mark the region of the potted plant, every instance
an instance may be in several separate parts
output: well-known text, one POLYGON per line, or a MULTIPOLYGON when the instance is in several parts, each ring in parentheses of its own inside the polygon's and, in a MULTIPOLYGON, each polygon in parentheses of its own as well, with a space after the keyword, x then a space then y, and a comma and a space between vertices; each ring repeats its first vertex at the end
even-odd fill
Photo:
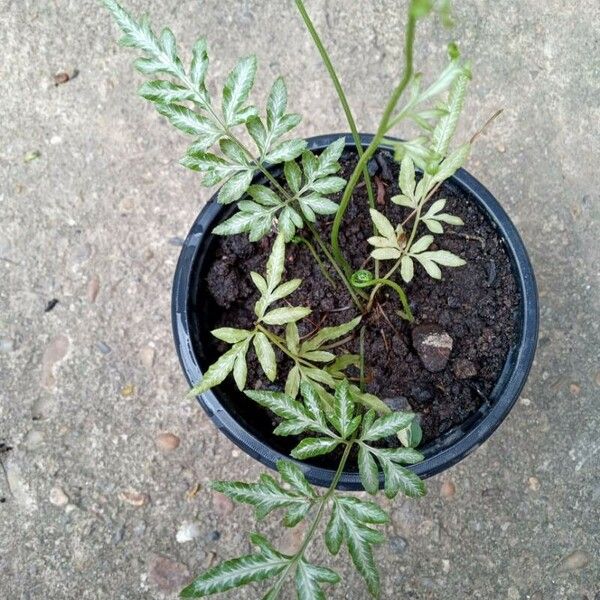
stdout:
POLYGON ((150 78, 139 90, 175 127, 194 138, 181 163, 202 174, 202 185, 222 185, 195 222, 182 249, 173 287, 173 324, 178 352, 192 392, 218 426, 248 453, 279 472, 279 480, 266 473, 256 483, 216 482, 214 488, 235 500, 255 506, 258 519, 282 509, 287 528, 309 520, 304 540, 295 555, 282 554, 258 533, 250 537, 258 552, 226 561, 199 576, 181 592, 183 597, 200 597, 268 579, 267 599, 277 598, 292 577, 299 598, 325 598, 322 586, 340 580, 334 570, 308 562, 310 545, 323 524, 326 547, 335 555, 344 544, 373 597, 379 596, 379 579, 371 547, 384 539, 376 527, 389 521, 379 504, 340 492, 363 489, 372 494, 422 496, 426 491, 422 479, 450 466, 483 442, 508 414, 526 380, 536 345, 538 313, 535 283, 526 251, 512 223, 492 195, 462 168, 477 137, 493 118, 462 144, 452 144, 471 76, 454 43, 448 45, 449 64, 432 84, 425 85, 413 66, 413 43, 418 22, 432 12, 450 22, 449 1, 408 0, 403 75, 388 101, 375 135, 360 134, 330 59, 301 0, 295 2, 331 77, 352 133, 303 139, 288 136, 301 120, 299 115, 287 112, 287 90, 282 77, 273 82, 264 115, 248 101, 256 71, 256 58, 244 56, 228 75, 219 101, 211 97, 206 84, 208 56, 204 38, 195 43, 189 68, 180 57, 173 34, 168 28, 156 35, 145 18, 137 21, 114 0, 103 0, 124 33, 121 43, 143 51, 135 67, 150 78), (391 138, 398 125, 410 122, 420 133, 409 141, 391 138), (321 494, 312 484, 327 487, 321 494))

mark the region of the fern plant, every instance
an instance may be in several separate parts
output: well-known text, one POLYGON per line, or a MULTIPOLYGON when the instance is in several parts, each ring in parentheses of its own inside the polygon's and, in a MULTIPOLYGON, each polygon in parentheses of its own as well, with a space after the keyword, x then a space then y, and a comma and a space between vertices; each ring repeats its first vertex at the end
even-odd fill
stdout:
POLYGON ((301 385, 302 403, 285 394, 272 391, 245 391, 248 397, 273 412, 283 420, 274 432, 279 435, 318 434, 303 439, 290 453, 293 458, 303 460, 330 453, 339 448, 344 449, 331 484, 327 491, 320 494, 305 478, 301 466, 291 461, 279 461, 277 467, 281 482, 264 473, 256 483, 221 481, 213 484, 214 489, 236 501, 254 506, 259 521, 275 510, 284 510, 283 525, 292 528, 307 518, 311 523, 298 551, 292 555, 280 553, 264 536, 254 533, 249 539, 259 552, 226 561, 200 575, 180 595, 186 598, 202 597, 250 583, 272 580, 263 598, 272 600, 280 597, 287 579, 294 579, 298 599, 325 599, 322 585, 339 583, 340 576, 330 568, 311 563, 307 556, 310 545, 318 533, 321 523, 327 521, 324 534, 325 545, 332 555, 337 555, 344 544, 356 568, 365 581, 371 595, 377 598, 380 592, 380 581, 371 546, 385 541, 383 534, 374 527, 389 522, 389 516, 377 503, 337 492, 336 487, 351 454, 357 450, 360 479, 366 491, 374 495, 379 491, 379 464, 383 470, 385 495, 392 499, 400 492, 410 497, 419 497, 425 494, 424 484, 415 474, 404 466, 422 461, 423 456, 413 448, 380 448, 377 442, 409 428, 414 418, 414 414, 397 412, 378 417, 373 409, 363 412, 353 400, 348 381, 344 379, 336 386, 332 411, 324 411, 317 390, 308 382, 301 385))
POLYGON ((449 63, 436 80, 424 88, 422 75, 414 70, 413 46, 418 22, 433 12, 447 25, 451 24, 450 0, 408 0, 403 72, 386 105, 372 142, 363 149, 355 120, 334 67, 302 0, 294 2, 333 82, 355 142, 358 159, 347 181, 339 175, 345 139, 338 139, 318 155, 307 149, 306 141, 292 136, 302 117, 288 110, 288 95, 283 77, 274 80, 263 113, 249 100, 258 67, 254 55, 241 58, 228 75, 218 99, 212 98, 207 85, 209 61, 206 39, 200 38, 192 49, 189 65, 182 58, 170 28, 155 34, 146 17, 136 20, 115 0, 102 0, 123 32, 121 43, 142 52, 134 66, 150 79, 138 91, 176 128, 193 138, 180 163, 201 174, 203 186, 220 185, 217 202, 236 205, 236 211, 212 230, 215 235, 247 235, 251 243, 269 237, 274 241, 264 274, 249 273, 260 295, 253 308, 256 318, 252 328, 219 327, 211 335, 230 346, 208 369, 190 393, 198 396, 232 376, 240 392, 280 418, 274 434, 302 437, 288 460, 277 463, 280 481, 264 473, 256 483, 218 482, 213 487, 236 501, 255 506, 258 520, 277 510, 284 510, 283 525, 291 528, 304 520, 311 521, 299 550, 293 555, 282 554, 261 534, 249 537, 258 552, 224 562, 201 575, 182 591, 182 597, 202 597, 250 583, 271 580, 264 599, 279 599, 288 579, 294 579, 298 599, 325 599, 324 585, 338 583, 339 577, 331 568, 311 563, 307 552, 325 520, 325 546, 335 556, 344 544, 373 598, 381 591, 371 547, 385 539, 376 526, 385 524, 389 517, 377 503, 338 493, 336 488, 349 461, 356 461, 363 488, 374 496, 382 485, 389 499, 400 493, 418 498, 426 492, 423 483, 408 467, 424 458, 417 450, 423 435, 414 414, 391 411, 385 402, 368 392, 365 377, 364 322, 369 318, 384 285, 398 297, 398 313, 410 323, 415 320, 404 285, 410 284, 417 266, 435 280, 444 276, 440 267, 461 267, 463 259, 445 250, 431 250, 435 235, 443 235, 445 226, 462 226, 462 219, 445 211, 446 199, 432 200, 443 182, 465 163, 475 137, 451 150, 471 74, 453 42, 448 48, 449 63), (356 307, 351 319, 337 326, 319 327, 303 338, 297 325, 311 314, 311 307, 294 305, 289 299, 302 284, 300 279, 284 280, 287 243, 305 244, 334 291, 342 282, 356 307), (360 270, 354 272, 340 244, 340 231, 359 179, 364 178, 373 233, 367 240, 371 248, 360 270), (395 146, 395 158, 399 163, 399 193, 390 200, 403 209, 403 220, 393 223, 381 207, 376 208, 367 163, 383 143, 395 146), (341 450, 341 457, 329 488, 321 494, 305 479, 303 461, 341 450), (254 351, 264 377, 281 391, 249 389, 247 356, 254 351), (420 135, 399 143, 388 137, 399 124, 416 124, 420 135), (341 349, 351 344, 360 348, 358 354, 341 349), (274 177, 272 166, 278 166, 281 177, 274 177), (330 224, 329 241, 321 236, 330 224), (280 358, 288 368, 282 373, 280 358))

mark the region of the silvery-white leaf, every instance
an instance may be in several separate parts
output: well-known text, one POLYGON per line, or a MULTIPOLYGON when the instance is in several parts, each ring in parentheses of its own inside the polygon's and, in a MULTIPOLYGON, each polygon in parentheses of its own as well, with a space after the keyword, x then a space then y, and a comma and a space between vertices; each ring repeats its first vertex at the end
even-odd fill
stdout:
POLYGON ((190 71, 190 78, 196 87, 198 91, 204 90, 205 86, 204 82, 209 62, 207 51, 207 43, 205 39, 201 38, 195 43, 193 50, 193 56, 190 71))
POLYGON ((252 280, 254 284, 263 296, 267 291, 267 284, 264 278, 259 274, 255 272, 251 272, 250 275, 252 280))
POLYGON ((432 260, 440 265, 452 267, 457 267, 465 265, 466 263, 464 260, 451 252, 446 250, 440 250, 436 251, 425 252, 421 255, 427 259, 432 260))
POLYGON ((437 182, 441 182, 452 176, 457 170, 463 166, 470 152, 471 144, 466 143, 454 150, 441 164, 438 170, 433 177, 432 181, 437 182))
POLYGON ((415 242, 414 242, 410 248, 410 254, 413 255, 420 253, 426 250, 433 242, 434 238, 430 235, 425 235, 415 242))
POLYGON ((460 217, 446 213, 441 213, 436 216, 436 220, 444 222, 453 225, 460 226, 465 225, 463 221, 460 217))
POLYGON ((456 129, 457 123, 464 104, 467 88, 470 77, 466 74, 461 74, 455 79, 451 89, 448 100, 448 114, 440 118, 432 134, 432 148, 439 155, 443 156, 447 155, 448 147, 456 129))
POLYGON ((269 380, 272 381, 276 378, 277 366, 275 353, 269 340, 265 334, 261 332, 257 332, 254 336, 253 341, 255 351, 259 362, 262 369, 269 380))
POLYGON ((220 141, 220 148, 224 155, 232 162, 242 166, 248 166, 248 158, 241 146, 230 139, 225 138, 220 141))
POLYGON ((243 103, 247 100, 250 91, 254 83, 254 79, 256 71, 256 57, 252 55, 241 59, 234 68, 229 75, 223 90, 222 111, 227 124, 231 124, 234 120, 243 103))
POLYGON ((262 319, 263 322, 270 325, 282 325, 291 322, 297 321, 305 317, 311 313, 311 309, 304 307, 284 307, 282 308, 277 308, 264 315, 262 319))
POLYGON ((302 181, 302 175, 301 171, 299 167, 295 161, 287 161, 284 166, 284 172, 286 180, 292 192, 297 193, 300 189, 302 181))
POLYGON ((395 229, 388 219, 383 214, 376 210, 371 208, 369 211, 372 220, 376 227, 378 231, 381 235, 389 240, 392 246, 397 246, 398 244, 396 237, 395 229))
POLYGON ((412 279, 414 274, 414 265, 412 260, 410 256, 404 256, 401 261, 400 271, 402 279, 408 284, 412 279))
POLYGON ((423 267, 430 276, 435 279, 441 279, 442 274, 440 269, 436 263, 428 258, 427 256, 423 257, 421 253, 414 256, 414 257, 423 267))
POLYGON ((324 215, 335 214, 338 209, 338 205, 334 202, 324 197, 314 194, 309 194, 311 195, 301 197, 299 200, 302 208, 305 209, 306 206, 310 207, 314 213, 324 215))
POLYGON ((346 180, 340 177, 331 176, 325 177, 314 182, 311 187, 313 191, 323 194, 332 194, 337 192, 343 189, 346 184, 346 180))
POLYGON ((232 235, 247 232, 249 231, 255 218, 255 214, 241 212, 237 212, 228 219, 224 221, 212 230, 212 233, 218 235, 232 235))
POLYGON ((261 155, 266 151, 267 139, 267 132, 261 119, 257 116, 253 116, 246 120, 246 127, 249 134, 254 141, 261 155))
POLYGON ((286 207, 280 212, 278 219, 278 228, 279 232, 283 235, 285 242, 291 241, 295 234, 296 230, 296 226, 292 218, 292 210, 290 207, 286 207))
POLYGON ((277 164, 281 162, 290 161, 301 155, 306 146, 307 142, 304 140, 296 139, 298 140, 289 140, 282 143, 271 150, 264 158, 265 161, 273 164, 277 164))
POLYGON ((263 185, 255 185, 250 186, 246 192, 258 203, 265 206, 278 206, 282 204, 282 202, 278 195, 269 188, 263 185))
POLYGON ((245 170, 247 171, 242 171, 232 176, 221 188, 218 195, 218 202, 222 204, 228 204, 237 200, 245 193, 251 183, 253 174, 251 170, 245 170))
POLYGON ((426 218, 422 219, 424 223, 431 232, 437 234, 442 234, 444 230, 443 229, 442 225, 434 218, 430 219, 426 218))
POLYGON ((407 198, 414 198, 415 180, 415 171, 414 164, 410 156, 408 154, 402 159, 401 164, 399 178, 399 185, 402 192, 407 198))
POLYGON ((410 208, 416 208, 415 202, 408 197, 402 194, 396 195, 391 198, 392 202, 398 205, 403 206, 410 208))
POLYGON ((377 260, 392 260, 400 258, 402 252, 397 248, 377 248, 371 252, 370 256, 377 260))
POLYGON ((278 122, 284 115, 287 105, 287 89, 283 77, 278 77, 273 84, 267 102, 267 128, 272 129, 274 124, 278 122))
POLYGON ((390 247, 390 241, 388 238, 379 236, 372 236, 367 239, 368 243, 376 247, 383 247, 385 248, 390 247))
POLYGON ((345 138, 339 138, 327 147, 318 157, 318 165, 316 175, 317 177, 321 177, 335 173, 339 170, 339 166, 337 162, 341 156, 345 146, 345 138))
POLYGON ((250 331, 243 329, 239 329, 228 327, 222 327, 211 331, 211 334, 216 338, 231 344, 242 341, 246 339, 251 335, 250 331))
POLYGON ((170 104, 187 101, 193 99, 194 93, 186 88, 165 80, 154 80, 146 82, 139 88, 138 93, 143 98, 155 103, 170 104))

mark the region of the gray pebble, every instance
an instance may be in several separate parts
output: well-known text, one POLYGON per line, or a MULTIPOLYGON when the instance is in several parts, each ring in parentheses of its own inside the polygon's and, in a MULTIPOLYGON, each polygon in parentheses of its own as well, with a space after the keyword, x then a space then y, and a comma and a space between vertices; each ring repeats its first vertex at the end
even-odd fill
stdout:
POLYGON ((397 397, 386 398, 382 401, 393 411, 411 411, 411 407, 408 400, 405 396, 395 396, 397 397))
POLYGON ((389 538, 389 545, 393 552, 397 554, 403 554, 408 548, 408 543, 406 539, 401 536, 394 535, 389 538))
POLYGON ((582 569, 588 565, 591 559, 587 552, 580 550, 576 550, 563 558, 558 568, 558 572, 563 572, 574 571, 582 569))
POLYGON ((111 352, 112 348, 102 341, 98 341, 96 344, 96 349, 103 354, 107 354, 111 352))
POLYGON ((15 343, 13 339, 7 338, 0 338, 0 353, 7 353, 11 352, 15 350, 15 343))
POLYGON ((74 249, 72 256, 73 261, 80 264, 85 262, 90 259, 92 252, 92 247, 88 244, 82 244, 74 249))
POLYGON ((412 337, 413 345, 419 356, 424 367, 431 372, 438 372, 444 369, 450 356, 453 346, 453 341, 449 334, 436 324, 421 324, 413 328, 412 333, 412 337))
POLYGON ((160 590, 167 593, 174 593, 179 591, 188 581, 190 574, 186 566, 163 556, 154 556, 151 560, 148 573, 148 578, 151 584, 160 590))
POLYGON ((200 536, 200 529, 197 523, 187 521, 182 523, 178 530, 176 534, 176 539, 178 543, 185 543, 193 540, 200 536))

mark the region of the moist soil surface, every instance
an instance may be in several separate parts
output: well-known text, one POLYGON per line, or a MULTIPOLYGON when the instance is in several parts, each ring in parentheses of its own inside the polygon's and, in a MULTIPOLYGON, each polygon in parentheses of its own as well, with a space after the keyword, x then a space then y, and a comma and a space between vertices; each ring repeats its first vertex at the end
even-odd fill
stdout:
MULTIPOLYGON (((415 276, 408 285, 396 278, 407 294, 416 322, 410 323, 398 315, 399 299, 389 287, 380 289, 373 311, 363 318, 365 334, 366 388, 396 410, 412 410, 419 414, 425 442, 431 441, 464 421, 486 402, 502 370, 510 347, 516 340, 519 309, 519 295, 502 239, 486 216, 460 187, 446 182, 431 200, 446 198, 445 211, 462 218, 464 226, 444 225, 444 234, 435 235, 431 250, 446 249, 465 259, 466 265, 455 268, 442 267, 442 280, 434 280, 415 262, 415 276), (438 373, 426 369, 413 344, 412 328, 424 324, 435 324, 452 338, 452 349, 446 366, 438 373)), ((273 237, 251 244, 244 234, 228 237, 215 237, 211 263, 200 280, 203 300, 201 342, 204 356, 212 363, 228 346, 208 335, 209 330, 224 326, 252 329, 255 316, 252 308, 259 295, 248 274, 252 271, 264 273, 273 237)), ((303 284, 288 299, 291 304, 310 307, 313 313, 299 323, 300 336, 307 335, 317 328, 346 322, 359 314, 349 295, 329 266, 329 273, 338 284, 335 290, 324 276, 304 243, 286 246, 286 271, 283 279, 302 278, 303 284)), ((341 247, 354 270, 363 269, 371 248, 365 240, 372 235, 365 184, 360 183, 347 210, 341 232, 341 247)), ((391 202, 390 198, 398 193, 398 166, 388 151, 380 150, 369 164, 378 209, 395 224, 403 221, 411 211, 391 202)), ((266 381, 251 350, 248 354, 248 387, 282 389, 290 364, 278 350, 278 380, 273 384, 266 381)), ((356 154, 347 150, 341 160, 341 175, 348 179, 356 163, 356 154)), ((324 239, 329 239, 332 218, 320 217, 317 226, 324 239)), ((240 402, 248 402, 237 390, 230 377, 220 388, 227 394, 238 396, 240 402)), ((358 327, 355 337, 334 352, 358 353, 358 327)), ((422 224, 416 238, 430 232, 422 224)), ((310 233, 299 232, 310 240, 310 233)), ((331 198, 339 202, 340 194, 331 198)), ((374 269, 370 260, 366 268, 374 269)), ((383 267, 393 264, 385 260, 383 267)))

